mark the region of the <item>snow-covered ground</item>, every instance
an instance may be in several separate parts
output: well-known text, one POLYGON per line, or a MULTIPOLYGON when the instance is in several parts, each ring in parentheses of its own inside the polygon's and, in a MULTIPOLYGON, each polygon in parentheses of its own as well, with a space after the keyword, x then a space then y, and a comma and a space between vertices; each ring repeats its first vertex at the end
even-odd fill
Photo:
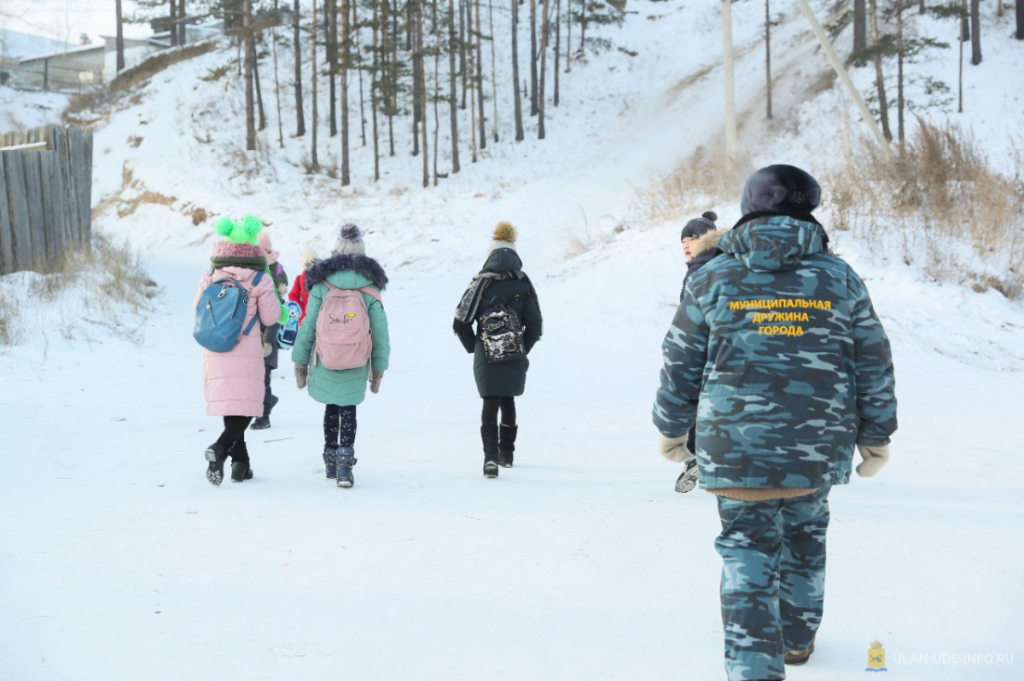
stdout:
MULTIPOLYGON (((156 76, 136 105, 115 114, 96 137, 97 227, 146 251, 162 294, 138 346, 102 336, 86 322, 87 340, 65 341, 55 326, 29 323, 22 344, 0 355, 6 389, 0 396, 5 443, 0 475, 0 679, 38 679, 694 679, 722 678, 715 502, 708 493, 674 494, 677 467, 659 458, 649 414, 660 363, 660 342, 674 311, 683 267, 676 223, 614 232, 640 185, 716 137, 721 127, 716 1, 629 4, 637 12, 618 35, 626 46, 650 45, 635 59, 614 51, 575 67, 562 83, 565 105, 550 115, 548 141, 494 144, 474 167, 464 149, 463 172, 432 190, 419 189, 419 159, 385 160, 386 179, 368 188, 366 151, 352 154, 358 186, 343 190, 327 176, 308 178, 299 166, 308 140, 292 139, 258 172, 244 173, 233 153, 244 136, 237 115, 214 115, 237 105, 237 88, 197 81, 225 56, 210 54, 156 76), (241 485, 209 486, 201 453, 219 431, 219 420, 204 416, 198 349, 190 338, 192 297, 211 242, 210 221, 194 227, 190 212, 198 206, 212 214, 259 213, 293 277, 304 245, 328 251, 344 218, 370 229, 366 245, 392 278, 385 299, 392 333, 392 369, 360 408, 355 489, 341 491, 322 478, 321 407, 295 388, 288 361, 275 374, 273 428, 249 436, 256 479, 241 485), (519 251, 538 289, 546 324, 518 410, 521 428, 516 467, 493 481, 483 479, 471 362, 449 330, 457 298, 482 261, 491 228, 501 218, 521 227, 519 251), (175 200, 136 203, 146 190, 175 200)), ((997 295, 931 282, 913 267, 886 261, 865 242, 839 235, 839 250, 865 277, 894 345, 901 424, 887 469, 834 492, 825 619, 811 664, 789 670, 789 679, 861 679, 870 641, 884 642, 890 671, 908 680, 1021 678, 1020 617, 1024 470, 1016 424, 1024 394, 1024 311, 997 295), (992 654, 993 664, 950 663, 962 655, 992 654), (1014 655, 1013 664, 994 664, 997 655, 1014 655)), ((737 11, 738 82, 743 112, 759 107, 758 13, 737 11)), ((795 20, 778 28, 779 44, 794 45, 778 62, 800 82, 815 82, 828 64, 800 41, 805 28, 795 20)), ((763 147, 745 138, 756 161, 783 160, 817 168, 818 142, 781 132, 763 147)), ((797 129, 820 98, 779 96, 797 129)), ((993 47, 986 67, 996 80, 1015 68, 993 47)), ((739 216, 735 203, 715 207, 725 224, 739 216)))

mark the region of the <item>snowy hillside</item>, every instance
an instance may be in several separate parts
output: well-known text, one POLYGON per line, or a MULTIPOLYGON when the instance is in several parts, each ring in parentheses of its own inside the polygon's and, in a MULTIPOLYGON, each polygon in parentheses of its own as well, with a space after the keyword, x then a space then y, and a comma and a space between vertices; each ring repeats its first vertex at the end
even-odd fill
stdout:
MULTIPOLYGON (((649 414, 661 361, 660 343, 675 309, 683 268, 678 222, 635 222, 637 191, 699 150, 721 147, 721 42, 717 0, 630 2, 626 25, 600 31, 637 55, 612 49, 562 74, 562 105, 548 108, 547 139, 515 143, 503 112, 500 138, 472 164, 464 141, 462 172, 421 189, 421 158, 410 157, 404 121, 396 157, 382 159, 383 179, 372 184, 372 155, 353 134, 352 188, 325 173, 306 174, 310 138, 291 138, 294 99, 288 96, 289 50, 280 52, 285 149, 279 151, 271 65, 261 64, 269 122, 255 159, 245 157, 240 78, 211 76, 236 54, 228 48, 173 66, 121 100, 95 137, 95 227, 142 250, 162 291, 132 344, 108 333, 119 306, 63 335, 60 321, 92 294, 85 284, 38 308, 24 296, 36 275, 0 279, 1 299, 21 299, 22 342, 0 353, 6 389, 0 398, 7 445, 0 466, 0 658, 0 679, 530 679, 713 679, 722 678, 717 511, 711 494, 672 492, 678 468, 659 457, 649 414), (394 353, 380 391, 360 406, 355 489, 342 491, 323 480, 321 408, 295 387, 289 361, 274 373, 273 428, 248 436, 256 478, 242 485, 209 486, 202 454, 222 425, 204 414, 199 350, 189 335, 196 282, 208 258, 214 217, 245 212, 262 217, 291 277, 307 244, 327 254, 342 222, 352 219, 368 229, 367 246, 392 279, 385 296, 394 353), (521 430, 515 468, 488 482, 480 475, 479 407, 470 360, 449 330, 457 298, 482 263, 490 231, 499 219, 520 227, 519 251, 538 291, 546 323, 518 409, 521 430)), ((872 480, 857 479, 832 495, 827 606, 813 663, 786 671, 796 681, 860 679, 869 641, 882 640, 891 655, 1010 654, 1013 664, 892 663, 889 670, 908 680, 1020 678, 1021 542, 1008 541, 1024 518, 1018 420, 1024 393, 1024 310, 992 290, 979 294, 965 284, 936 282, 855 231, 832 234, 838 251, 864 276, 893 343, 901 416, 890 465, 872 480)), ((775 34, 777 122, 762 123, 764 76, 758 7, 738 2, 734 15, 742 149, 754 165, 787 161, 824 174, 831 142, 857 123, 792 2, 775 34)), ((1018 75, 1024 50, 992 23, 985 63, 969 71, 966 120, 994 156, 1024 130, 1018 107, 994 86, 1018 75)), ((340 146, 322 126, 320 161, 329 167, 340 146)), ((955 71, 949 49, 913 68, 955 71)), ((713 206, 726 226, 740 216, 736 200, 713 206)), ((508 111, 511 86, 498 92, 500 112, 508 111)), ((871 74, 860 68, 853 77, 868 92, 871 74)), ((507 30, 508 17, 495 14, 496 31, 507 30)), ((949 28, 922 21, 921 31, 949 28)))

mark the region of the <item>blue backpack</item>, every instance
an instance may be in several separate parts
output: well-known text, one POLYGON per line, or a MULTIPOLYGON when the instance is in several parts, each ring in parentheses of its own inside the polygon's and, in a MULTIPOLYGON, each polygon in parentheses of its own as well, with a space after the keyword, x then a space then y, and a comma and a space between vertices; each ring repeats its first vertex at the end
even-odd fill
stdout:
MULTIPOLYGON (((193 336, 200 345, 210 351, 221 353, 230 351, 241 339, 249 334, 258 319, 258 314, 242 329, 247 312, 249 293, 239 282, 232 278, 226 277, 212 282, 202 293, 196 308, 193 336)), ((264 273, 258 271, 252 283, 253 289, 258 284, 264 273)))

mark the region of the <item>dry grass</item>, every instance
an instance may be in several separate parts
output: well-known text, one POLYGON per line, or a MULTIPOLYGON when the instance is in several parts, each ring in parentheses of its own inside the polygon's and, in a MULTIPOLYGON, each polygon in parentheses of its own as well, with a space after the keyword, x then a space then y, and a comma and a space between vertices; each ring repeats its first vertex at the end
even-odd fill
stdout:
POLYGON ((630 224, 656 225, 671 220, 675 220, 701 213, 713 205, 734 199, 739 196, 746 178, 751 172, 750 163, 746 159, 730 160, 723 154, 711 154, 701 146, 686 160, 677 164, 673 171, 658 178, 645 188, 639 189, 631 211, 630 224))
POLYGON ((21 322, 21 313, 19 301, 15 297, 9 296, 0 296, 0 347, 5 347, 15 345, 21 340, 23 333, 23 328, 21 322))
MULTIPOLYGON (((57 327, 60 335, 67 340, 90 336, 79 324, 85 322, 106 328, 104 335, 113 335, 135 342, 141 341, 143 325, 159 293, 158 285, 149 277, 139 256, 124 243, 114 243, 103 236, 94 234, 91 246, 68 252, 60 264, 49 273, 32 277, 28 284, 27 297, 36 307, 40 303, 56 304, 61 296, 75 287, 84 286, 85 292, 80 306, 74 305, 72 309, 82 309, 85 313, 79 318, 62 309, 57 327)), ((17 296, 0 296, 0 346, 13 345, 21 341, 20 307, 17 296)))
POLYGON ((203 55, 216 49, 218 43, 213 40, 191 44, 181 47, 160 52, 134 67, 121 71, 115 79, 110 82, 109 87, 110 92, 115 93, 126 91, 159 73, 174 64, 203 55))
POLYGON ((996 289, 1011 299, 1024 297, 1024 153, 1016 146, 1011 154, 1015 167, 1012 177, 996 172, 969 133, 955 126, 937 127, 919 119, 916 134, 890 160, 872 140, 849 135, 841 159, 822 179, 832 197, 825 205, 832 229, 858 231, 866 238, 879 238, 893 222, 903 225, 895 241, 905 263, 916 263, 937 280, 968 282, 977 290, 996 289))

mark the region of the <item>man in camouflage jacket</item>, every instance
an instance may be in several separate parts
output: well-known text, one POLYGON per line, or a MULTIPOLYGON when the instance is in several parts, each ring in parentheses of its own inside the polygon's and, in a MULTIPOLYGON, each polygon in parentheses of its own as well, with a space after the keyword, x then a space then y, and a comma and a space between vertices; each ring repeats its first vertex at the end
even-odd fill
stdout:
POLYGON ((692 276, 663 345, 664 366, 652 418, 662 435, 661 453, 672 460, 682 460, 687 430, 696 422, 697 457, 701 486, 717 495, 723 529, 715 545, 723 559, 722 612, 726 638, 725 664, 729 681, 784 679, 784 664, 801 664, 809 658, 822 612, 829 489, 849 481, 855 444, 865 459, 857 468, 859 475, 872 476, 888 459, 888 442, 897 425, 893 368, 889 343, 862 280, 844 261, 828 252, 825 229, 810 215, 820 200, 820 187, 808 173, 790 166, 770 166, 755 173, 747 182, 742 201, 743 219, 717 243, 721 254, 692 276))

